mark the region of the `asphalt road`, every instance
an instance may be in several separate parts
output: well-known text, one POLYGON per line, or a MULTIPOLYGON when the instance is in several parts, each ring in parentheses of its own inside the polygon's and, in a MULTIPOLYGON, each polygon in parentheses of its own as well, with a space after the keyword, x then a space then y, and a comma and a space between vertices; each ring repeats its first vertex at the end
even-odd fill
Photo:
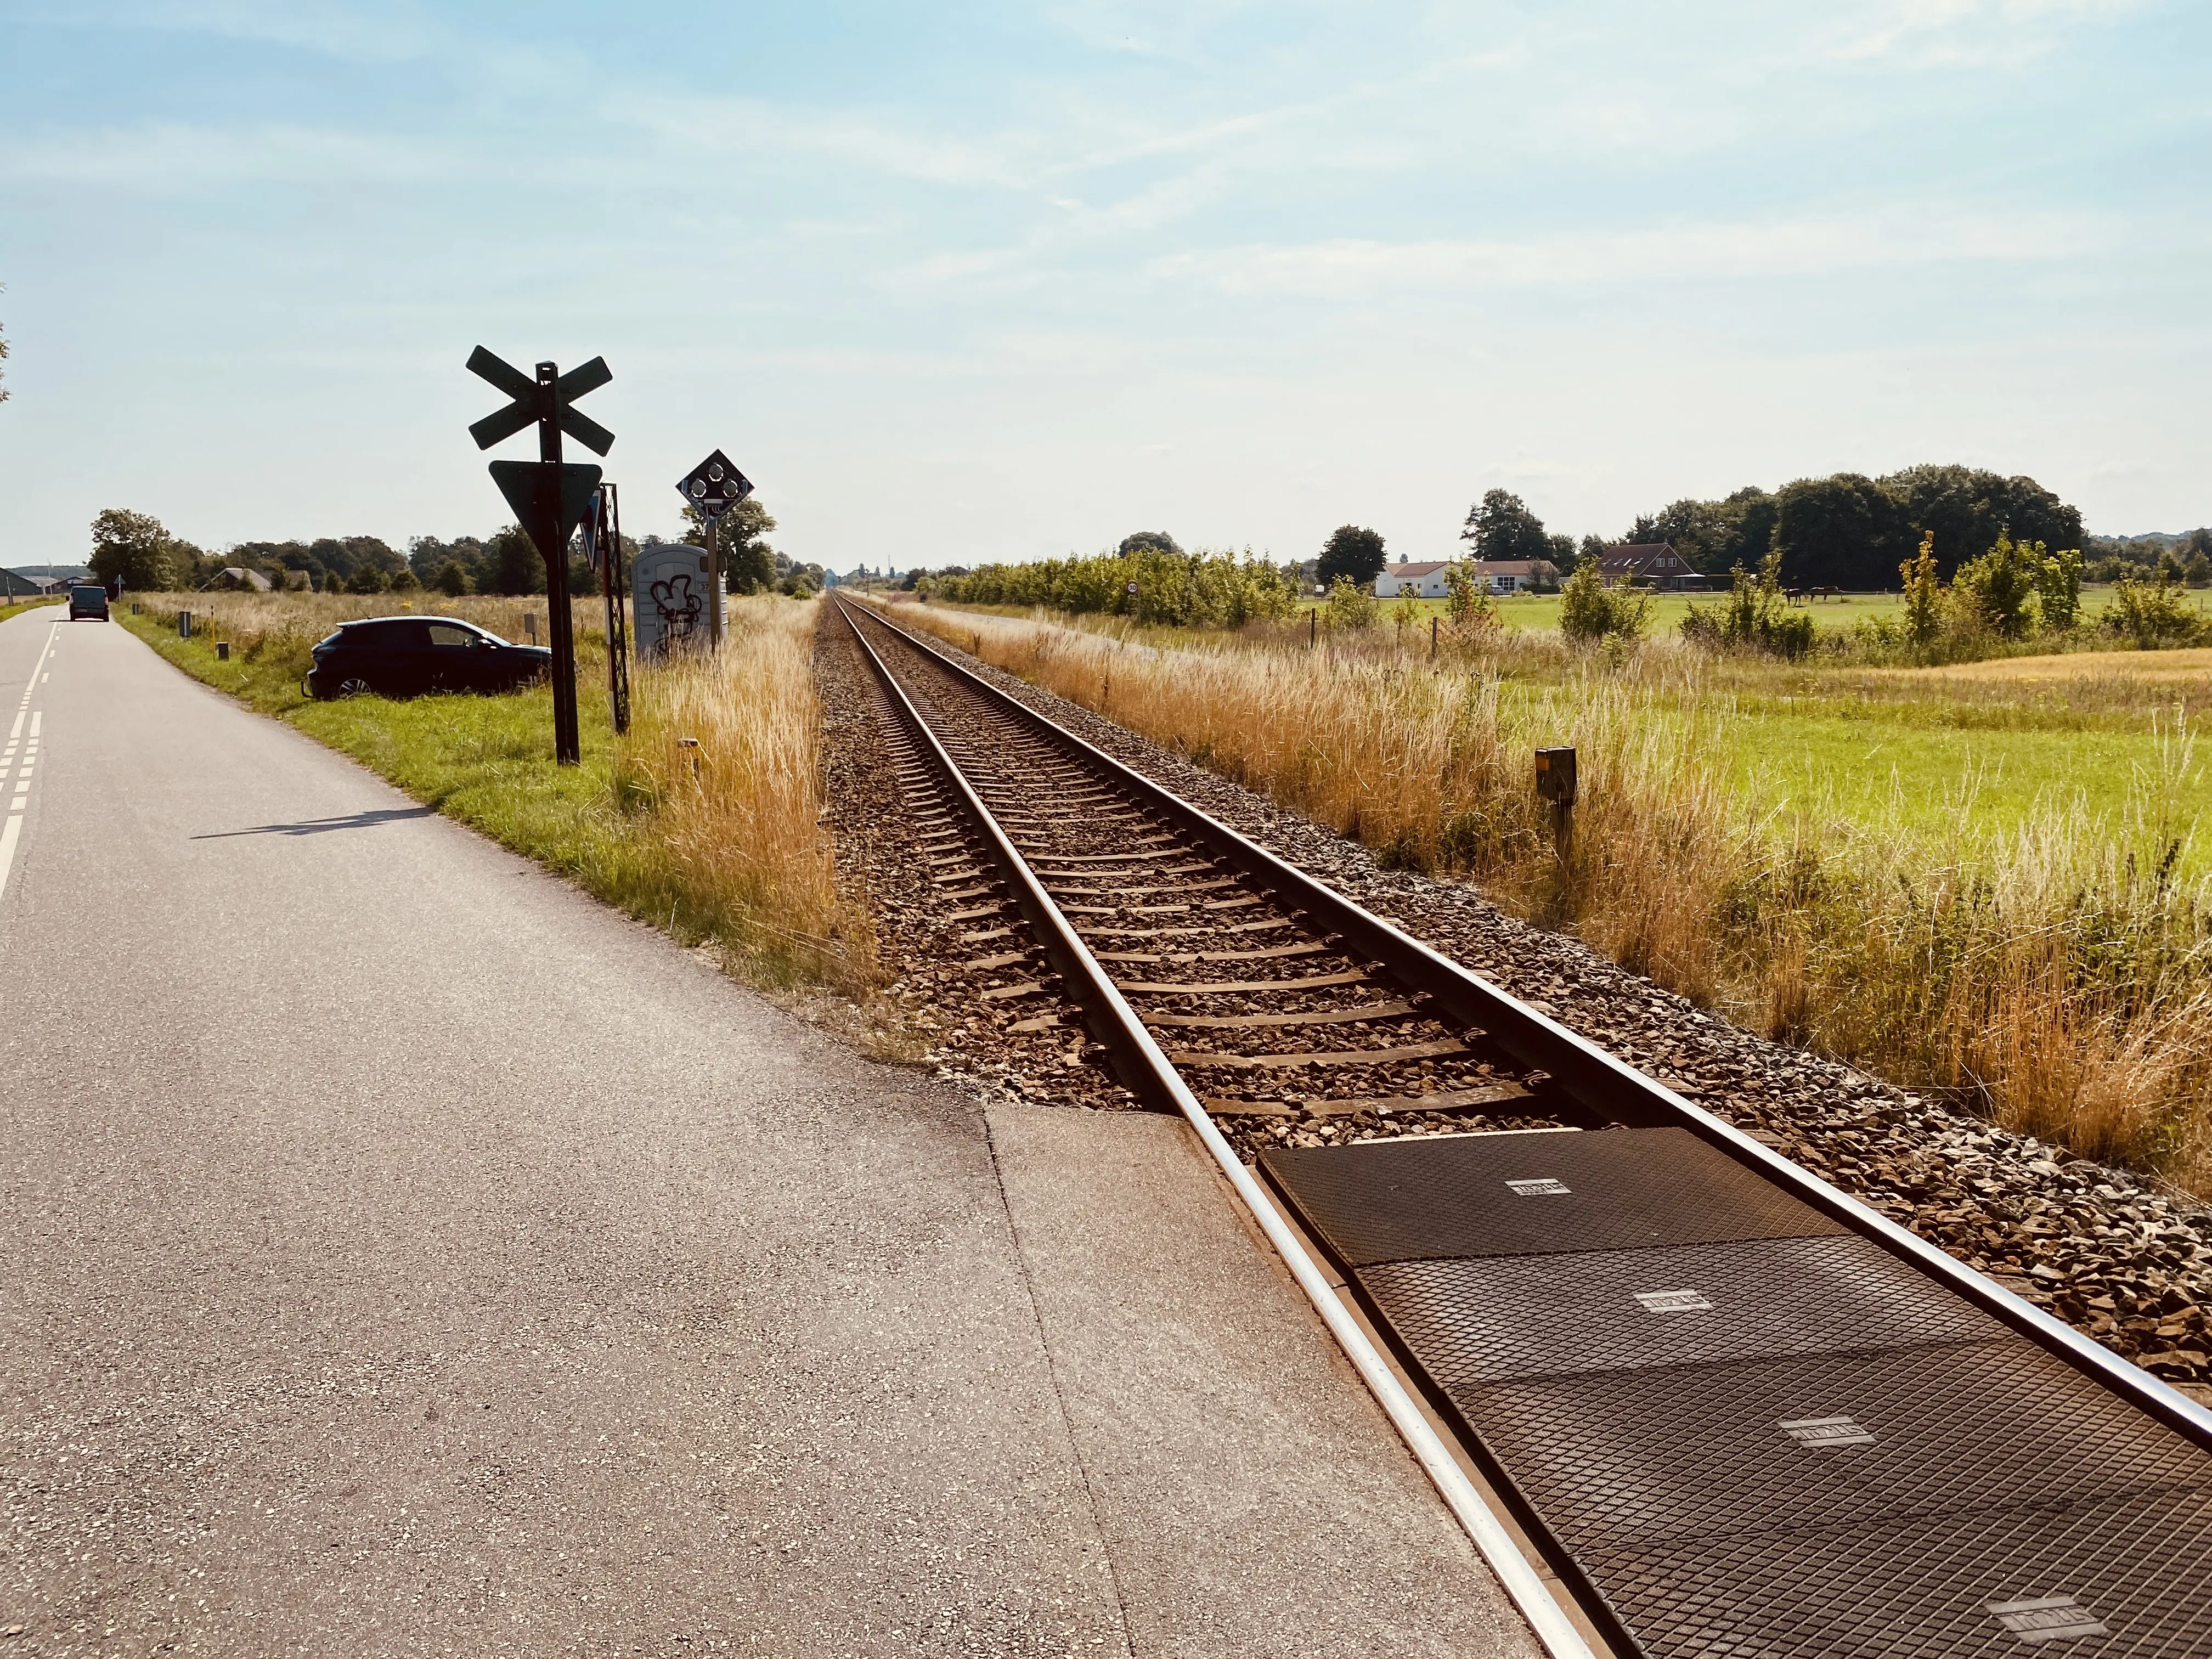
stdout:
POLYGON ((1533 1646, 1285 1278, 1242 1225, 1176 1123, 1048 1109, 991 1117, 960 1092, 862 1060, 733 985, 695 957, 397 794, 354 765, 179 677, 124 629, 30 612, 0 627, 0 1659, 37 1654, 1519 1654, 1533 1646))

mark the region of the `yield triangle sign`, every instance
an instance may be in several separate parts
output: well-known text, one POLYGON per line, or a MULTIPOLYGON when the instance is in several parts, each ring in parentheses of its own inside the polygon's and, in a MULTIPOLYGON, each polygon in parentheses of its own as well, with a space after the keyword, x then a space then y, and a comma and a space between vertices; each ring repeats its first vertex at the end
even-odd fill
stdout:
POLYGON ((603 471, 598 465, 501 460, 489 463, 489 471, 521 525, 548 562, 562 559, 569 538, 586 512, 603 471))

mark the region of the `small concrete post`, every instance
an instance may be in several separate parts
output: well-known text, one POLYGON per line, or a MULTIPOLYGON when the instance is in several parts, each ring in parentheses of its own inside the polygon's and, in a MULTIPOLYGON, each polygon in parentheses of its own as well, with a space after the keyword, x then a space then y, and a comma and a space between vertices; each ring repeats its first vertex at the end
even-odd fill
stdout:
POLYGON ((226 662, 229 660, 230 653, 230 644, 227 641, 217 641, 216 647, 216 655, 219 661, 226 662))

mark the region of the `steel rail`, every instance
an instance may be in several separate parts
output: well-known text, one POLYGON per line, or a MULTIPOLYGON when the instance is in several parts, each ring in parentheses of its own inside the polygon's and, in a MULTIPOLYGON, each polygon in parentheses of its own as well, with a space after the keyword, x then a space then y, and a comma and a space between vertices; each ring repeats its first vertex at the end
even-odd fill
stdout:
POLYGON ((1126 1065, 1145 1077, 1138 1095, 1181 1113, 1301 1288, 1551 1659, 1595 1659, 1595 1654, 1367 1334, 1251 1172, 1242 1161, 1083 941, 867 639, 848 602, 839 599, 839 610, 882 686, 954 791, 962 809, 988 846, 1048 956, 1089 1013, 1113 1033, 1117 1072, 1126 1065))
POLYGON ((869 606, 865 615, 929 655, 949 674, 1168 818, 1267 889, 1286 909, 1304 912, 1317 933, 1339 939, 1392 969, 1409 988, 1425 992, 1455 1018, 1486 1032, 1522 1064, 1547 1073, 1583 1104, 1628 1122, 1680 1127, 1929 1277, 2200 1445, 2212 1450, 2212 1412, 1789 1159, 1295 867, 1029 706, 869 606))

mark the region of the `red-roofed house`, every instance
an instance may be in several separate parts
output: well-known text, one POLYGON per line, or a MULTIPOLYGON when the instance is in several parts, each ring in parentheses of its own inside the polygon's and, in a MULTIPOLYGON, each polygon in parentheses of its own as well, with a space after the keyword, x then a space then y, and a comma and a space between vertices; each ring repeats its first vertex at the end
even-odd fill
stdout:
POLYGON ((1600 574, 1608 582, 1635 584, 1663 592, 1695 592, 1707 589, 1707 578, 1690 567, 1668 543, 1616 544, 1607 547, 1600 556, 1600 574))
POLYGON ((1376 579, 1374 590, 1377 598, 1395 598, 1409 592, 1422 598, 1443 598, 1449 592, 1445 574, 1452 561, 1389 564, 1376 579))

